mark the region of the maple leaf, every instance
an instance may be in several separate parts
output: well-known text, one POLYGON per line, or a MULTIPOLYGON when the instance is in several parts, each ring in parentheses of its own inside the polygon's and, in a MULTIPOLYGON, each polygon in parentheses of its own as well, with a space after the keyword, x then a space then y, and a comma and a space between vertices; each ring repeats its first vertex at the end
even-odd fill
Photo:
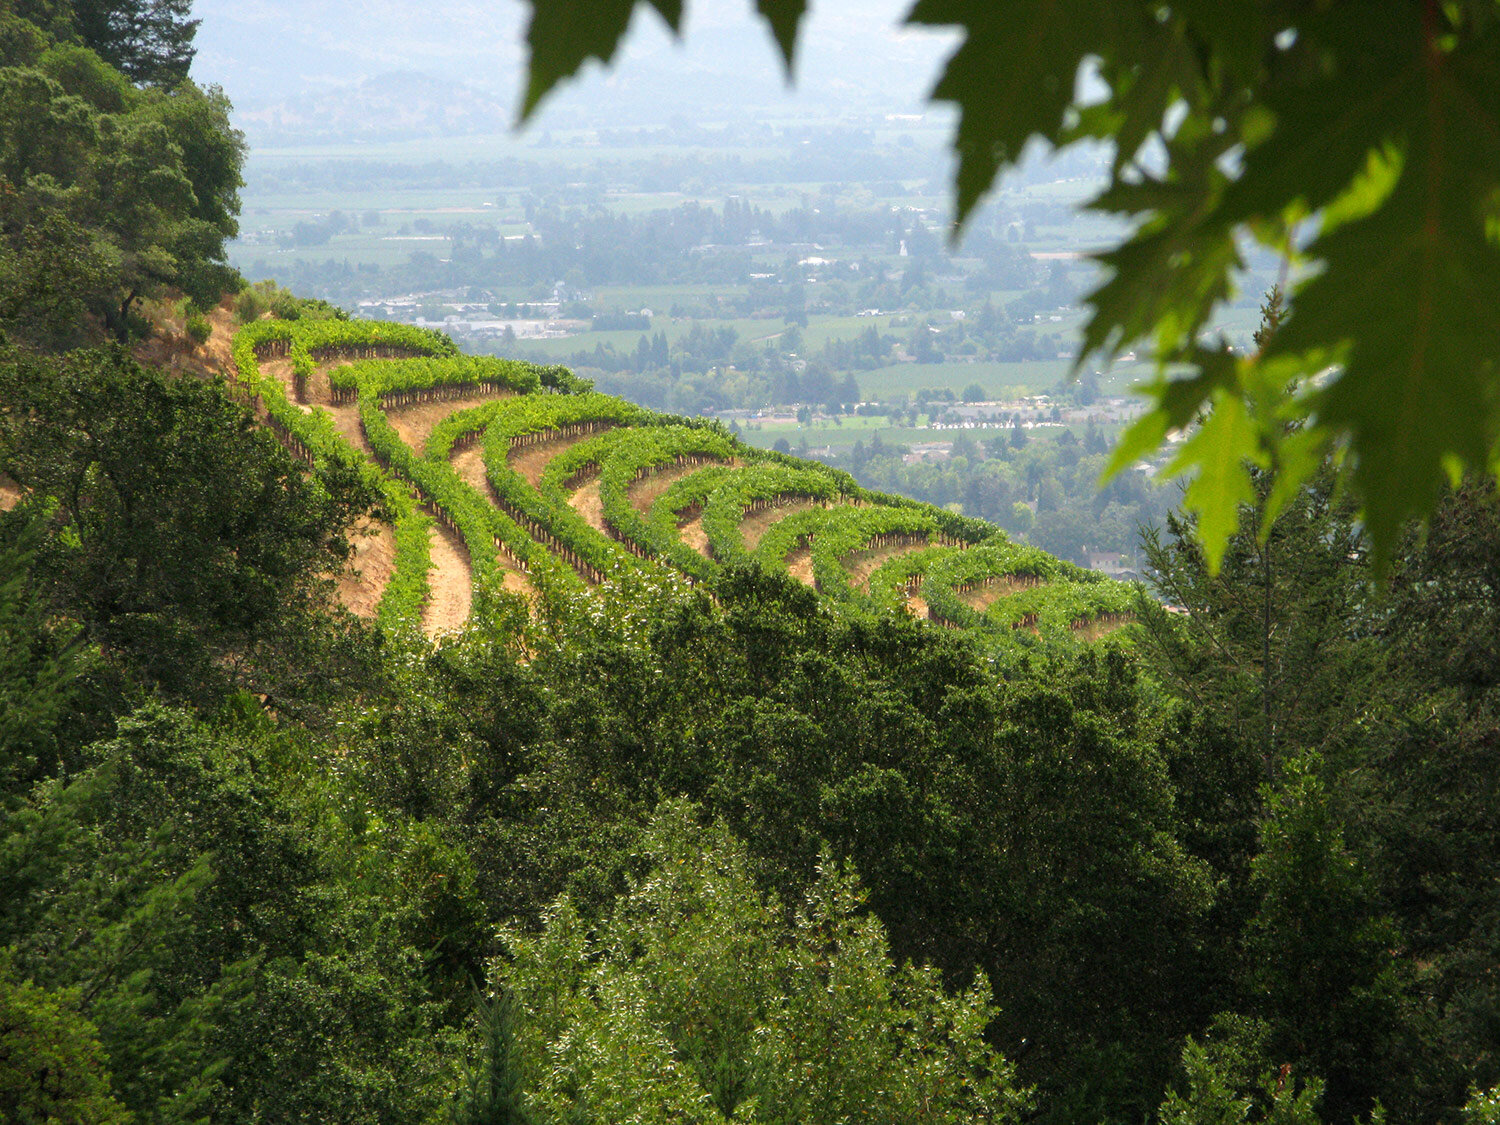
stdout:
POLYGON ((1169 478, 1192 470, 1194 474, 1184 495, 1183 507, 1198 514, 1198 531, 1211 571, 1216 571, 1230 539, 1238 529, 1241 506, 1254 504, 1256 497, 1249 469, 1252 463, 1263 467, 1267 463, 1258 439, 1259 431, 1243 401, 1237 395, 1220 389, 1213 397, 1213 407, 1164 472, 1169 478))
POLYGON ((1292 315, 1272 343, 1271 354, 1286 354, 1342 341, 1348 343, 1344 368, 1311 403, 1315 419, 1327 429, 1346 434, 1355 485, 1362 498, 1377 567, 1387 559, 1404 520, 1429 510, 1454 465, 1487 466, 1497 435, 1497 347, 1500 343, 1500 250, 1486 234, 1500 186, 1500 121, 1493 92, 1500 87, 1496 36, 1448 51, 1420 36, 1409 46, 1404 66, 1388 71, 1369 99, 1381 101, 1387 149, 1378 161, 1394 172, 1387 195, 1375 206, 1365 199, 1348 218, 1335 210, 1308 252, 1323 262, 1323 271, 1295 291, 1292 315))

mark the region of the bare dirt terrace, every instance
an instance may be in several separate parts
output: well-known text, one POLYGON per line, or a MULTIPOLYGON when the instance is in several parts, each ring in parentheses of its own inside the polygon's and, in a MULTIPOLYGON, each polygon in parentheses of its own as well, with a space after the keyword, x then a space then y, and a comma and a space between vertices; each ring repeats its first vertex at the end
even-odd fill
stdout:
POLYGON ((395 538, 390 525, 362 519, 348 536, 355 551, 346 569, 335 579, 338 601, 356 615, 367 618, 373 617, 395 568, 395 538))
POLYGON ((925 542, 908 544, 897 544, 854 552, 840 559, 840 563, 848 573, 852 585, 861 591, 868 592, 870 576, 890 559, 928 548, 929 543, 925 542))
POLYGON ((458 534, 435 520, 431 527, 429 545, 431 564, 428 574, 429 596, 422 615, 423 632, 430 638, 460 629, 469 616, 472 606, 472 574, 468 552, 458 534))
POLYGON ((701 513, 682 524, 679 529, 679 537, 682 542, 706 558, 711 557, 707 535, 703 528, 703 518, 701 513))
POLYGON ((790 551, 786 557, 787 572, 793 578, 809 587, 814 587, 815 581, 811 556, 811 549, 807 547, 799 547, 790 551))
POLYGON ((592 527, 602 532, 607 532, 607 527, 602 508, 602 501, 600 495, 600 482, 595 478, 587 482, 574 491, 569 498, 569 503, 584 519, 592 527))
POLYGON ((1025 589, 1032 588, 1042 584, 1037 578, 1005 576, 984 583, 957 595, 958 599, 970 608, 981 613, 1003 598, 1025 589))
POLYGON ((598 435, 595 433, 572 435, 539 442, 511 452, 508 456, 509 465, 524 477, 533 488, 537 486, 545 469, 555 457, 581 442, 598 435))
POLYGON ((427 441, 436 426, 454 413, 480 405, 506 395, 493 393, 477 394, 386 409, 385 415, 403 442, 419 456, 425 454, 427 441))
MULTIPOLYGON (((632 506, 644 516, 649 514, 653 503, 675 483, 704 468, 702 462, 682 465, 673 464, 654 471, 634 482, 627 489, 628 499, 632 506)), ((718 462, 729 467, 741 467, 743 462, 738 459, 732 459, 726 462, 718 462)))
POLYGON ((746 551, 753 551, 770 528, 782 520, 792 515, 811 510, 820 505, 810 500, 802 500, 748 514, 741 520, 740 528, 746 551))

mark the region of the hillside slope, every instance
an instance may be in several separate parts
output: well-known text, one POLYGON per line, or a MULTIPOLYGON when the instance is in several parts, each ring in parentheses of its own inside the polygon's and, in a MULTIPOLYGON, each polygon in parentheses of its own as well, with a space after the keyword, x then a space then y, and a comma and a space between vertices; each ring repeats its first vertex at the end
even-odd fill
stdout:
POLYGON ((441 334, 380 322, 270 321, 255 322, 237 334, 233 354, 238 389, 293 451, 309 462, 332 459, 373 475, 389 503, 390 526, 371 525, 357 543, 356 574, 341 579, 340 596, 356 613, 417 625, 431 637, 460 627, 475 605, 505 592, 528 598, 534 607, 610 582, 677 580, 711 585, 728 564, 749 563, 782 570, 815 589, 832 605, 855 610, 904 609, 943 624, 981 629, 998 638, 1095 639, 1128 622, 1133 590, 1008 540, 998 528, 924 504, 871 492, 840 471, 744 445, 713 421, 662 415, 592 390, 567 370, 487 357, 463 357, 441 334))

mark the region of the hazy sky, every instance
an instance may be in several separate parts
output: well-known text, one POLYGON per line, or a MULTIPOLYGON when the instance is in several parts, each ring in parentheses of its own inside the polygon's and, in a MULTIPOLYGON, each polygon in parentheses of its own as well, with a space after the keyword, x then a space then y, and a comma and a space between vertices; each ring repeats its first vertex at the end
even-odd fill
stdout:
MULTIPOLYGON (((621 58, 612 72, 596 68, 544 106, 538 126, 573 124, 580 113, 607 116, 614 110, 629 117, 709 114, 722 105, 752 105, 756 111, 797 113, 801 109, 898 113, 921 112, 953 35, 899 28, 909 0, 813 0, 804 29, 795 88, 786 89, 779 58, 749 0, 689 0, 687 32, 679 44, 652 12, 638 11, 621 58)), ((356 8, 346 0, 198 0, 194 10, 201 19, 194 76, 200 83, 220 83, 237 105, 249 108, 320 92, 398 70, 417 71, 478 88, 514 108, 522 82, 523 37, 528 8, 517 0, 422 2, 415 0, 367 0, 356 8)))

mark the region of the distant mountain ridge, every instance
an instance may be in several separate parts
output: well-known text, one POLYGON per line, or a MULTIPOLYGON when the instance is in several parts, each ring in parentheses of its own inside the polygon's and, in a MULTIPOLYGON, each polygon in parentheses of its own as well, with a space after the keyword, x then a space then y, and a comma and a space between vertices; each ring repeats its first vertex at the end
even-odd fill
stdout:
MULTIPOLYGON (((460 135, 477 130, 476 119, 493 112, 498 117, 483 132, 513 125, 523 82, 525 6, 457 2, 435 9, 400 0, 372 0, 354 20, 346 6, 327 0, 200 0, 195 79, 225 88, 252 143, 333 136, 335 118, 317 121, 319 112, 348 115, 365 136, 423 135, 450 126, 460 135), (408 75, 418 104, 382 103, 379 87, 391 74, 408 75), (457 100, 450 112, 421 102, 439 100, 441 86, 450 85, 457 100), (393 113, 381 132, 374 123, 387 110, 393 113)), ((769 114, 837 116, 922 112, 950 36, 900 28, 903 6, 883 0, 838 0, 814 6, 794 85, 789 86, 769 34, 749 4, 703 1, 689 8, 689 29, 679 42, 657 19, 638 19, 613 68, 591 67, 547 100, 536 123, 539 128, 615 127, 665 124, 675 114, 702 121, 763 120, 769 114)))
POLYGON ((263 143, 398 139, 420 136, 458 136, 501 132, 509 125, 511 111, 490 95, 466 85, 414 71, 392 71, 370 78, 351 86, 309 93, 238 113, 236 122, 263 143))

